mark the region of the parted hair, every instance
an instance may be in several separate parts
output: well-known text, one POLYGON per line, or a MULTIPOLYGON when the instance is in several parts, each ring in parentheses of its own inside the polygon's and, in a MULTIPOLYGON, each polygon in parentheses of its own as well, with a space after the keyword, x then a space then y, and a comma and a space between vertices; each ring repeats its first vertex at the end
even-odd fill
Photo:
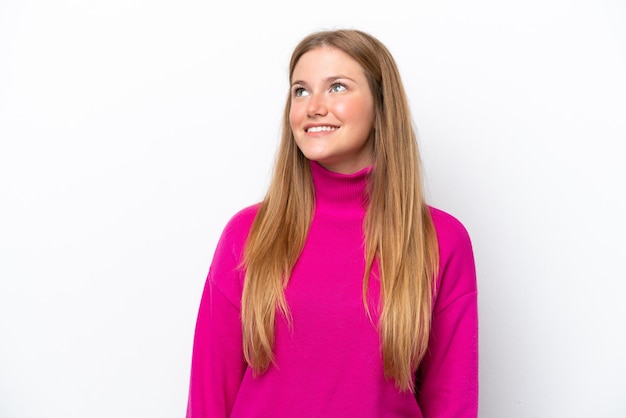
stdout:
MULTIPOLYGON (((316 31, 302 39, 292 53, 289 66, 289 82, 300 58, 310 50, 324 46, 343 51, 362 66, 374 98, 375 116, 373 139, 373 167, 368 182, 369 203, 364 222, 365 246, 365 274, 363 280, 363 300, 368 316, 373 308, 379 313, 377 326, 380 338, 385 377, 393 380, 400 390, 415 391, 415 373, 427 349, 431 322, 432 302, 439 259, 436 234, 424 194, 416 135, 406 95, 396 63, 390 52, 378 39, 362 31, 351 29, 316 31), (379 273, 381 295, 380 306, 368 306, 367 292, 368 284, 375 262, 379 273)), ((315 200, 309 162, 296 145, 289 121, 291 98, 289 93, 284 110, 281 139, 269 188, 259 207, 244 248, 243 265, 246 271, 242 299, 242 323, 244 356, 256 375, 264 373, 274 361, 275 320, 279 310, 289 322, 291 318, 284 293, 292 270, 303 248, 312 218, 315 200)))

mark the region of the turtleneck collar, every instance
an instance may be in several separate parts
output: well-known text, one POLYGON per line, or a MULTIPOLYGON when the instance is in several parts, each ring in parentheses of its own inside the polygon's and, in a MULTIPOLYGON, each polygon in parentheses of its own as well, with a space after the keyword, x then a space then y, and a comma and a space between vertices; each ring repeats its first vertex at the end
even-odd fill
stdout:
POLYGON ((368 181, 374 166, 369 166, 353 174, 345 174, 333 172, 328 170, 315 161, 310 161, 312 178, 315 192, 316 206, 316 211, 331 211, 338 215, 356 213, 362 214, 365 210, 367 205, 367 189, 368 181))

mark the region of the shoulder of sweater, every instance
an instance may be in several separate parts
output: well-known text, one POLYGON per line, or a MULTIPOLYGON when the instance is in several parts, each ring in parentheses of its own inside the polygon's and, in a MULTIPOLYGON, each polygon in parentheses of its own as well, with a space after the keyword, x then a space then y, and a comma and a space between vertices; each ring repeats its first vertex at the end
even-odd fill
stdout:
POLYGON ((477 289, 476 272, 472 245, 468 231, 459 219, 449 213, 436 208, 430 207, 430 211, 436 231, 439 250, 439 271, 436 288, 437 288, 435 302, 434 311, 439 314, 456 301, 467 295, 475 293, 477 289))
POLYGON ((229 242, 236 245, 241 245, 246 239, 252 224, 257 214, 260 203, 255 203, 255 204, 245 207, 231 216, 223 230, 221 240, 229 242))
POLYGON ((471 245, 471 242, 469 234, 465 226, 458 218, 447 212, 435 207, 429 206, 430 212, 436 232, 440 247, 451 247, 471 245))
POLYGON ((235 213, 229 220, 226 227, 232 227, 237 228, 243 226, 249 227, 252 223, 259 209, 260 203, 256 203, 243 208, 235 213))
POLYGON ((442 273, 452 264, 462 268, 474 269, 474 255, 472 242, 468 231, 462 222, 456 217, 438 208, 429 207, 435 229, 438 243, 440 267, 442 273))

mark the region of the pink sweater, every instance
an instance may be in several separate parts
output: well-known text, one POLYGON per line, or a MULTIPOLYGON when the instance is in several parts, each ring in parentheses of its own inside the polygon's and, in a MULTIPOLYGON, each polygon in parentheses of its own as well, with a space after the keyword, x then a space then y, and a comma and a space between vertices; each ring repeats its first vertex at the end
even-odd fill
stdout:
MULTIPOLYGON (((433 309, 432 330, 428 352, 418 371, 418 389, 416 394, 398 391, 391 380, 385 379, 381 359, 379 335, 367 316, 362 299, 362 278, 364 270, 363 238, 364 192, 371 167, 351 175, 334 174, 315 163, 311 163, 316 199, 315 211, 306 244, 286 288, 286 298, 293 317, 293 330, 289 328, 283 316, 277 316, 275 344, 276 363, 265 374, 254 378, 243 357, 240 312, 244 273, 238 267, 246 237, 257 210, 257 205, 242 210, 229 221, 218 243, 199 308, 194 342, 187 418, 249 418, 380 418, 387 417, 476 418, 478 402, 478 349, 477 290, 473 254, 468 234, 460 222, 445 212, 431 208, 439 242, 440 266, 433 309)), ((369 287, 370 306, 376 307, 379 299, 379 283, 373 275, 369 287)))

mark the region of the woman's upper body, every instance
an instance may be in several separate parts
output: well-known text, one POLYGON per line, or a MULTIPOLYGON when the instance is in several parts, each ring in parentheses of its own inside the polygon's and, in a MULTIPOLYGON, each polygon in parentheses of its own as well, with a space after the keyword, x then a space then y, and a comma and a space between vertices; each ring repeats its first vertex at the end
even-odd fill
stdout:
POLYGON ((188 418, 231 417, 365 418, 404 417, 468 418, 477 416, 477 331, 476 279, 471 244, 465 228, 457 219, 438 209, 430 208, 439 243, 440 265, 433 305, 432 327, 428 351, 419 368, 416 394, 398 390, 392 380, 385 378, 382 366, 379 335, 375 324, 378 319, 379 286, 374 269, 369 283, 368 296, 372 317, 370 321, 363 303, 362 289, 364 266, 363 244, 364 194, 371 169, 367 168, 351 175, 332 173, 316 163, 310 163, 317 198, 314 215, 306 243, 285 290, 286 299, 292 316, 291 326, 283 316, 277 317, 275 339, 275 364, 256 378, 243 357, 241 327, 241 298, 245 274, 241 262, 246 238, 258 209, 258 204, 242 210, 229 221, 219 241, 207 280, 199 311, 195 339, 188 418))
POLYGON ((373 36, 353 29, 316 32, 304 38, 293 51, 289 69, 290 92, 285 107, 281 140, 271 184, 263 201, 238 213, 228 222, 217 247, 200 305, 193 351, 188 418, 227 417, 359 417, 475 418, 477 414, 478 373, 476 278, 471 244, 464 226, 452 216, 427 205, 423 194, 418 149, 407 100, 397 67, 388 49, 373 36))

